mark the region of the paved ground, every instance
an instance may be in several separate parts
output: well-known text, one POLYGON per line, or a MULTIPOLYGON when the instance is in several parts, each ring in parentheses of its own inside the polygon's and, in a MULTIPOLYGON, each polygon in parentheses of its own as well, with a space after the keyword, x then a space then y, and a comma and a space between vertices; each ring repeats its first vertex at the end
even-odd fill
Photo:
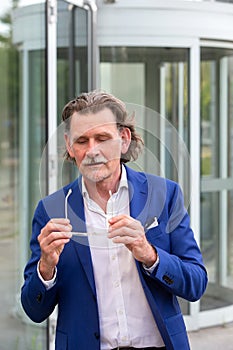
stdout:
POLYGON ((204 329, 200 330, 196 332, 191 332, 189 333, 189 337, 191 345, 191 349, 194 350, 233 350, 233 323, 231 323, 221 327, 216 327, 204 329))

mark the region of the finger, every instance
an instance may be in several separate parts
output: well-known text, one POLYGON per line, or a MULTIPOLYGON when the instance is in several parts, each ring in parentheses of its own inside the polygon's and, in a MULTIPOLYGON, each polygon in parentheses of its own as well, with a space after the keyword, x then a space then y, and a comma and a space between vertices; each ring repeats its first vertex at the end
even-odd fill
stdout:
POLYGON ((142 235, 142 232, 140 230, 132 229, 131 227, 127 227, 123 226, 125 227, 121 227, 118 229, 113 229, 109 231, 108 236, 109 238, 113 238, 118 236, 121 237, 127 236, 129 237, 136 238, 142 235))
POLYGON ((52 219, 42 228, 41 233, 44 236, 48 236, 51 232, 60 231, 68 231, 68 232, 72 230, 72 226, 70 225, 69 221, 62 219, 59 220, 59 219, 56 220, 52 219))
POLYGON ((109 226, 109 228, 108 233, 109 233, 108 237, 111 238, 118 236, 122 236, 139 237, 146 234, 140 222, 130 217, 125 217, 120 220, 109 226))
POLYGON ((58 249, 63 249, 64 245, 68 243, 70 240, 70 238, 68 237, 58 237, 58 238, 50 242, 51 243, 47 245, 46 249, 49 253, 50 250, 50 252, 54 251, 58 249))
POLYGON ((132 229, 136 229, 141 226, 140 222, 130 217, 131 216, 121 215, 123 216, 118 216, 113 218, 109 220, 109 229, 110 231, 113 230, 124 227, 131 227, 132 229))
POLYGON ((49 244, 54 241, 61 239, 67 239, 72 237, 72 233, 69 231, 53 231, 55 232, 51 232, 48 236, 44 237, 44 241, 46 241, 48 245, 49 244))
POLYGON ((137 237, 123 236, 117 236, 112 239, 113 243, 119 244, 130 245, 132 244, 137 240, 139 239, 137 237))
POLYGON ((60 232, 58 231, 62 232, 65 231, 63 232, 68 232, 72 230, 72 226, 69 224, 54 223, 50 223, 48 226, 49 231, 52 232, 60 232))
MULTIPOLYGON (((46 248, 47 246, 51 245, 52 242, 59 240, 69 240, 72 236, 71 232, 69 231, 54 231, 56 232, 51 232, 47 235, 40 234, 38 237, 38 240, 40 244, 42 250, 46 248)), ((65 241, 64 243, 66 243, 65 241)))
POLYGON ((109 219, 109 224, 111 225, 115 224, 120 221, 129 219, 130 217, 130 216, 123 214, 119 215, 113 217, 109 219))
POLYGON ((57 231, 53 232, 46 238, 51 241, 55 241, 60 239, 64 239, 71 238, 72 236, 72 235, 71 231, 58 231, 56 232, 57 231))
POLYGON ((47 223, 46 227, 48 224, 49 228, 51 227, 52 229, 55 228, 57 229, 57 231, 63 230, 63 227, 65 231, 70 229, 69 228, 71 227, 69 219, 59 218, 53 218, 47 223))
POLYGON ((52 223, 63 224, 65 225, 70 223, 70 220, 65 218, 53 218, 49 221, 52 223))

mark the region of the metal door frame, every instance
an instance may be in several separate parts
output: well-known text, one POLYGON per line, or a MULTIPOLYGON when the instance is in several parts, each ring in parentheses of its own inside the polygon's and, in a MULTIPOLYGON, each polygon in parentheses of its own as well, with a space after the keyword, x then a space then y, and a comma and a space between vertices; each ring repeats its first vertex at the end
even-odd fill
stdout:
MULTIPOLYGON (((57 190, 58 183, 57 182, 58 175, 57 162, 57 140, 56 136, 57 122, 57 17, 57 6, 58 0, 46 0, 46 84, 46 142, 48 143, 47 164, 47 195, 57 190)), ((95 0, 63 0, 67 3, 76 7, 84 9, 88 12, 88 39, 87 43, 88 61, 88 90, 92 90, 96 88, 97 66, 97 49, 96 36, 97 14, 97 8, 95 0)), ((57 311, 55 310, 53 314, 49 318, 47 324, 47 350, 53 350, 55 342, 55 331, 56 327, 57 311)))

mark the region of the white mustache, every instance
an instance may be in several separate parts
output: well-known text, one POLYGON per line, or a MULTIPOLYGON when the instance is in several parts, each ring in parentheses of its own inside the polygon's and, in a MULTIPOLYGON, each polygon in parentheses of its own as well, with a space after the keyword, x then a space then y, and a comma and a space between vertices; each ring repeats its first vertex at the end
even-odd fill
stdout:
POLYGON ((107 163, 107 159, 106 158, 101 156, 99 156, 92 158, 88 157, 84 158, 82 162, 82 165, 94 165, 100 163, 105 163, 103 164, 107 163))

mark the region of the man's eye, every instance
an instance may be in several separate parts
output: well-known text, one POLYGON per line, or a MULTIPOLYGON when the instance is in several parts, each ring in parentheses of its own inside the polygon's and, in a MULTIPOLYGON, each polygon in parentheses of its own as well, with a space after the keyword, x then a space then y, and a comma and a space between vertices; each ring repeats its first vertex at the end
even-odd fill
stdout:
POLYGON ((88 141, 85 139, 77 139, 76 141, 75 139, 75 143, 80 144, 84 144, 88 141))
POLYGON ((110 138, 107 136, 99 136, 98 139, 99 142, 104 142, 109 140, 110 138))
POLYGON ((103 137, 98 139, 99 142, 103 142, 108 140, 108 138, 103 137))

